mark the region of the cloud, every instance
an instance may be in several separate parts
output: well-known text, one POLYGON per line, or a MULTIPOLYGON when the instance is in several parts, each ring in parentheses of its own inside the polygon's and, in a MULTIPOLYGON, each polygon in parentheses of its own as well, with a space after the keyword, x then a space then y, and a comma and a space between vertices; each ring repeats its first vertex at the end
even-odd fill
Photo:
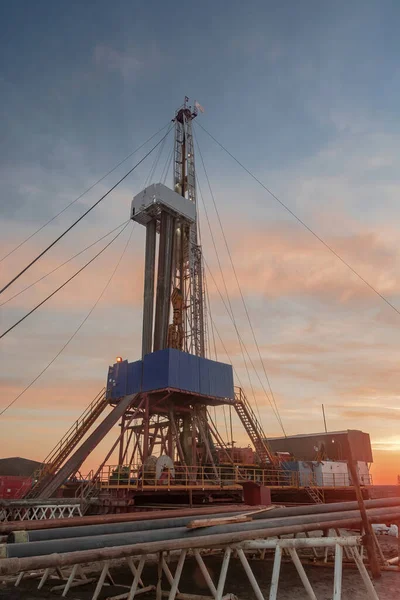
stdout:
POLYGON ((145 64, 137 57, 137 53, 133 51, 120 51, 105 45, 99 45, 95 46, 94 53, 94 60, 96 64, 106 68, 107 69, 116 72, 121 75, 124 80, 129 81, 135 80, 145 64))
MULTIPOLYGON (((358 278, 317 240, 296 226, 283 223, 250 227, 243 220, 239 229, 230 231, 228 236, 235 241, 231 246, 231 252, 240 284, 246 296, 260 295, 266 299, 289 298, 307 298, 327 304, 348 305, 380 306, 381 302, 368 286, 358 278), (246 238, 246 244, 235 242, 246 238)), ((331 235, 324 240, 365 279, 381 293, 391 298, 400 293, 400 284, 397 274, 400 264, 397 242, 391 231, 377 233, 367 230, 348 235, 331 235)), ((230 296, 237 297, 239 293, 234 275, 227 259, 221 252, 220 259, 223 263, 225 281, 230 296)), ((224 292, 224 284, 216 262, 206 254, 207 263, 220 290, 224 292)), ((214 298, 219 298, 212 277, 208 275, 209 288, 214 298)))
POLYGON ((165 55, 163 56, 154 42, 138 48, 130 47, 120 50, 105 44, 97 44, 94 49, 93 54, 94 63, 101 68, 119 75, 125 83, 133 84, 141 77, 150 71, 158 70, 165 60, 165 55))

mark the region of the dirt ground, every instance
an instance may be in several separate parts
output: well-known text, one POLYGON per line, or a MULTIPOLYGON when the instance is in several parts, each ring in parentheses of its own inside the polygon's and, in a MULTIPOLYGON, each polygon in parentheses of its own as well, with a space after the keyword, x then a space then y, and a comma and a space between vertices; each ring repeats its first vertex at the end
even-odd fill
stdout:
MULTIPOLYGON (((26 580, 18 589, 9 584, 0 583, 0 599, 17 600, 33 600, 60 597, 60 593, 51 593, 48 586, 45 590, 37 591, 38 580, 26 580)), ((283 562, 277 600, 308 600, 307 596, 294 566, 283 562)), ((230 564, 227 580, 224 592, 235 594, 239 600, 253 600, 255 596, 239 561, 232 558, 230 564)), ((331 600, 333 593, 333 567, 306 566, 306 572, 319 600, 331 600)), ((179 587, 181 592, 209 595, 208 589, 194 559, 190 559, 185 564, 179 587)), ((365 589, 358 571, 345 566, 343 574, 342 600, 363 600, 367 598, 365 589)), ((375 587, 380 600, 400 600, 400 572, 384 572, 380 581, 376 582, 375 587)), ((131 585, 132 578, 125 565, 113 567, 111 571, 114 579, 120 585, 104 587, 100 596, 101 600, 126 592, 128 588, 120 587, 131 585)), ((250 564, 265 597, 268 598, 272 569, 272 560, 253 560, 250 564)), ((95 583, 87 586, 70 590, 67 597, 73 600, 91 600, 95 583)), ((222 562, 219 556, 207 556, 205 561, 210 571, 217 577, 222 562)), ((156 584, 156 568, 154 564, 144 569, 143 578, 145 584, 156 584)), ((395 554, 394 548, 397 544, 397 540, 386 542, 385 554, 395 554)), ((141 596, 145 600, 156 597, 154 591, 141 596)))

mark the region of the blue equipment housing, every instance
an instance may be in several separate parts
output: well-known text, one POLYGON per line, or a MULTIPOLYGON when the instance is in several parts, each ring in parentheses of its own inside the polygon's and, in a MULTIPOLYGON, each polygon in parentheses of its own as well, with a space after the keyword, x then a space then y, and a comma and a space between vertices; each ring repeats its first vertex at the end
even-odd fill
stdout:
POLYGON ((231 365, 214 361, 174 349, 169 348, 148 354, 141 360, 130 363, 126 360, 109 367, 106 391, 106 396, 109 401, 115 401, 127 395, 143 392, 151 392, 159 390, 175 390, 223 400, 234 400, 234 392, 233 371, 231 365))

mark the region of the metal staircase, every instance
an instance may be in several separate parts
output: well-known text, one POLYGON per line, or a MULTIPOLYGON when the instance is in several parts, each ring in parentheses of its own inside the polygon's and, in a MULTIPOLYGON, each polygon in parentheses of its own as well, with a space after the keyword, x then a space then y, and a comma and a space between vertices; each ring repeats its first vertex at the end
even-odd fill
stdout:
POLYGON ((304 488, 306 492, 309 496, 312 501, 316 504, 321 504, 325 502, 323 491, 319 488, 315 486, 305 486, 305 488, 304 488))
POLYGON ((235 402, 234 407, 245 429, 253 444, 261 464, 269 464, 272 468, 278 462, 272 451, 267 444, 266 437, 261 425, 246 398, 245 394, 241 388, 236 388, 235 393, 235 402))
MULTIPOLYGON (((140 394, 124 396, 104 419, 102 419, 98 425, 80 445, 74 451, 70 453, 60 468, 54 473, 44 480, 39 493, 41 499, 52 498, 57 491, 72 475, 76 474, 81 466, 90 454, 125 413, 140 398, 140 394)), ((135 414, 140 408, 143 402, 143 398, 135 410, 135 414)))
POLYGON ((36 498, 41 496, 41 493, 49 481, 78 444, 96 421, 108 404, 105 395, 105 389, 103 388, 63 437, 53 449, 43 462, 41 467, 35 474, 36 483, 24 498, 36 498))

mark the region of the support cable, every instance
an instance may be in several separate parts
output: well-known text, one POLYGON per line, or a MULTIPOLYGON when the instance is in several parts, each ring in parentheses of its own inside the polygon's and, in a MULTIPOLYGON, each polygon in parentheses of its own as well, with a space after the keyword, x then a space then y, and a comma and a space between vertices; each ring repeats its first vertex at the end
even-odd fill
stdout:
POLYGON ((92 247, 110 235, 130 221, 128 220, 116 227, 89 245, 79 252, 74 255, 64 262, 56 267, 46 274, 29 285, 24 288, 20 291, 9 298, 5 302, 0 303, 0 307, 6 304, 26 291, 55 272, 92 247))
POLYGON ((152 183, 153 178, 158 165, 165 145, 166 137, 164 137, 156 155, 148 175, 145 181, 143 188, 145 188, 152 183))
POLYGON ((161 175, 161 182, 165 185, 166 180, 172 161, 172 159, 174 151, 174 147, 172 147, 167 158, 164 168, 161 175))
POLYGON ((95 182, 88 188, 56 214, 34 232, 25 239, 4 256, 0 259, 0 263, 31 239, 38 233, 62 214, 71 206, 77 202, 97 185, 106 178, 131 157, 165 129, 168 127, 169 123, 160 129, 133 151, 131 152, 103 176, 95 182))
MULTIPOLYGON (((214 328, 211 316, 211 305, 208 290, 208 284, 205 269, 203 269, 203 276, 205 295, 205 301, 207 305, 207 319, 209 319, 209 323, 208 332, 211 331, 211 338, 209 333, 209 340, 210 358, 211 356, 211 350, 213 347, 215 361, 218 361, 218 355, 216 345, 214 328), (212 340, 212 345, 210 344, 212 340)), ((214 407, 214 416, 215 424, 217 424, 217 413, 215 405, 214 407)), ((224 415, 225 423, 226 423, 225 407, 222 405, 224 415)), ((203 254, 202 256, 202 262, 204 265, 203 254)), ((227 425, 226 428, 227 431, 227 425)))
MULTIPOLYGON (((250 387, 259 418, 261 419, 260 413, 253 385, 242 345, 243 343, 242 339, 239 333, 230 299, 223 270, 212 229, 206 205, 203 196, 198 178, 196 176, 197 186, 199 190, 199 195, 203 205, 214 249, 217 259, 219 269, 225 290, 228 306, 224 300, 224 305, 233 324, 236 332, 239 344, 250 387)), ((203 256, 204 263, 205 262, 204 255, 203 256)))
POLYGON ((124 256, 132 236, 134 226, 133 226, 129 237, 113 271, 100 294, 92 307, 81 322, 77 328, 66 342, 54 357, 36 377, 3 409, 0 412, 0 417, 12 406, 13 406, 22 395, 35 384, 38 380, 49 368, 67 347, 78 333, 95 309, 109 286, 124 256))
MULTIPOLYGON (((220 334, 216 325, 211 316, 210 317, 210 318, 213 324, 213 326, 221 344, 224 351, 229 361, 232 365, 233 371, 236 378, 241 388, 244 389, 244 387, 241 381, 237 371, 234 366, 231 358, 228 352, 220 334)), ((226 439, 229 440, 228 426, 227 421, 225 409, 225 405, 223 405, 222 404, 224 421, 226 433, 226 439)))
POLYGON ((90 207, 59 236, 23 269, 0 290, 0 294, 2 293, 23 274, 32 266, 72 229, 74 227, 117 187, 161 144, 171 131, 171 126, 167 132, 151 150, 145 154, 145 156, 137 163, 98 200, 90 207))
POLYGON ((197 138, 195 138, 208 186, 221 231, 226 249, 234 275, 246 316, 252 335, 263 370, 264 375, 268 384, 271 397, 276 410, 276 415, 279 415, 279 421, 283 431, 285 432, 283 424, 275 398, 268 374, 267 374, 265 365, 250 317, 249 311, 242 290, 232 256, 225 233, 221 220, 218 208, 215 199, 201 150, 197 138))
POLYGON ((359 273, 344 259, 321 237, 299 217, 282 201, 264 184, 244 165, 211 134, 198 122, 198 125, 207 135, 213 139, 215 143, 219 146, 245 171, 292 216, 327 249, 356 276, 391 308, 398 314, 400 315, 400 310, 395 307, 390 301, 371 284, 359 273))
POLYGON ((129 220, 124 227, 95 255, 77 271, 43 300, 21 318, 4 332, 0 336, 0 340, 4 337, 33 313, 52 297, 59 291, 63 288, 93 262, 118 238, 121 233, 125 230, 129 223, 129 220))
MULTIPOLYGON (((286 434, 282 423, 278 413, 277 413, 269 395, 267 392, 258 372, 244 343, 239 333, 238 335, 246 353, 250 363, 254 370, 265 395, 267 398, 275 416, 286 438, 286 434)), ((213 276, 209 266, 207 263, 205 258, 203 257, 207 270, 215 286, 222 301, 229 316, 232 321, 232 317, 229 312, 229 311, 222 294, 213 276)))

